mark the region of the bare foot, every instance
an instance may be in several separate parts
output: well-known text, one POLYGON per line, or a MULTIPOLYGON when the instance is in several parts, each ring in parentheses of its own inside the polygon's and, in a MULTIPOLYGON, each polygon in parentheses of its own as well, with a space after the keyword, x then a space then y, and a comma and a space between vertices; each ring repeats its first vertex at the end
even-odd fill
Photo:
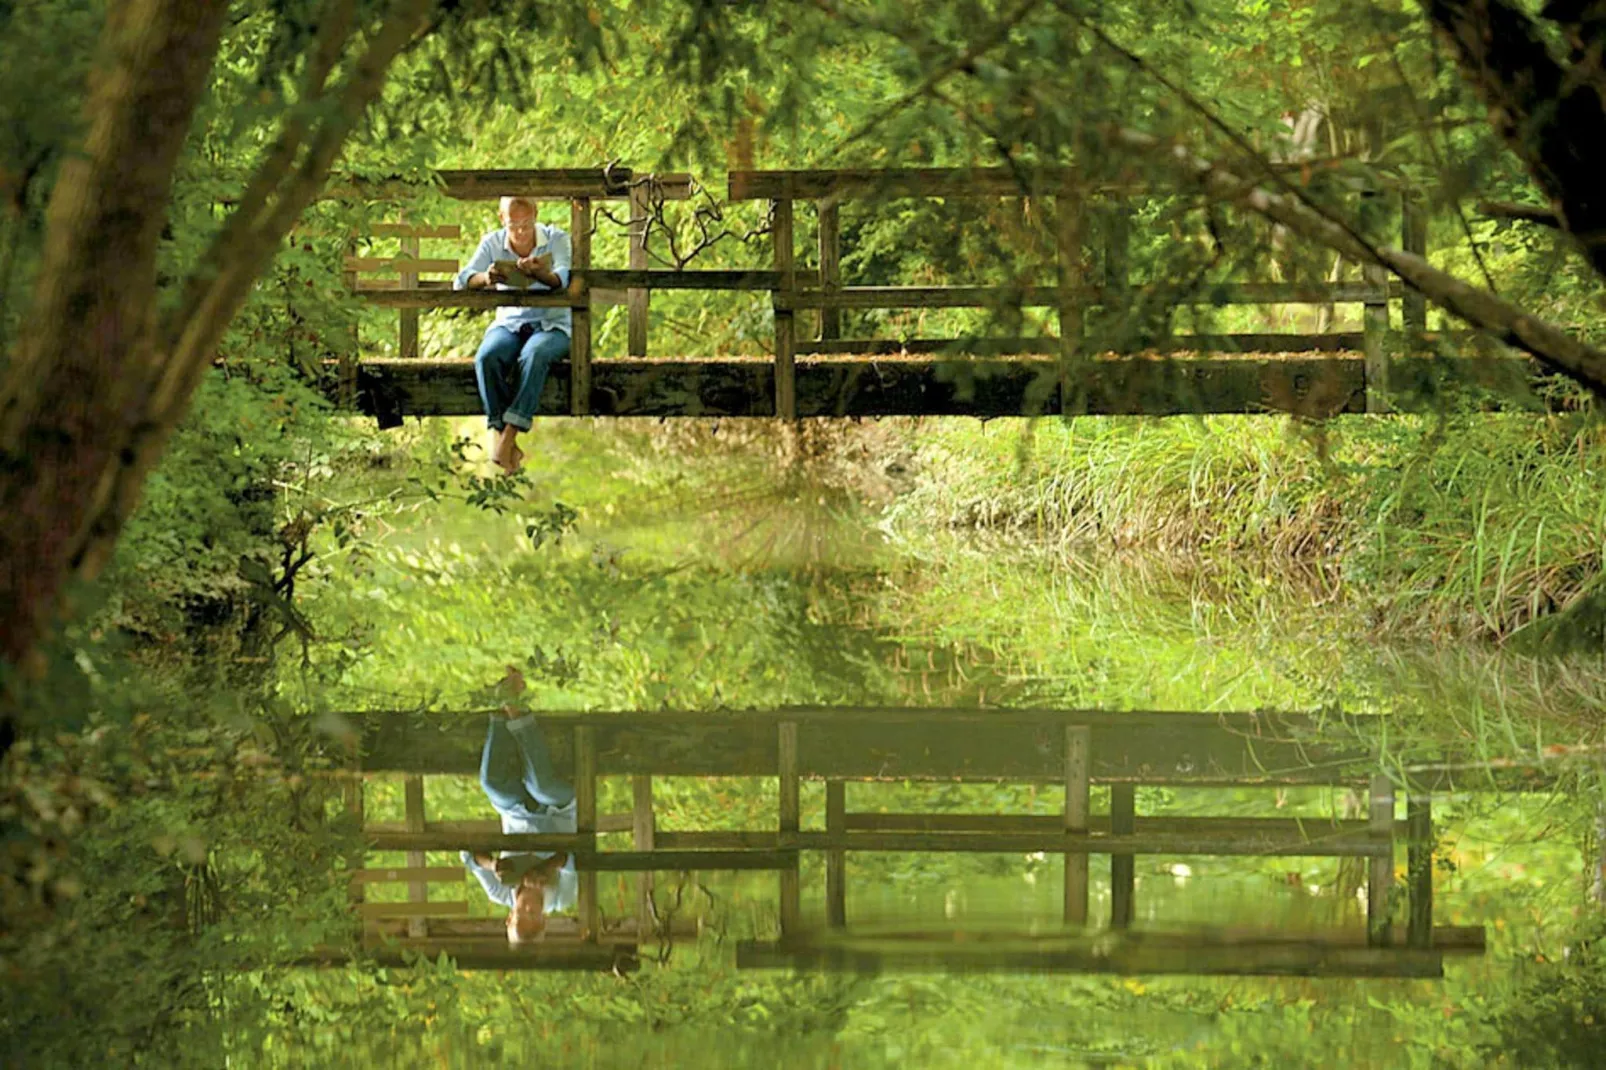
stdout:
POLYGON ((522 451, 518 448, 516 438, 519 430, 511 425, 506 425, 502 429, 497 438, 491 459, 506 472, 510 474, 517 471, 523 459, 522 451))

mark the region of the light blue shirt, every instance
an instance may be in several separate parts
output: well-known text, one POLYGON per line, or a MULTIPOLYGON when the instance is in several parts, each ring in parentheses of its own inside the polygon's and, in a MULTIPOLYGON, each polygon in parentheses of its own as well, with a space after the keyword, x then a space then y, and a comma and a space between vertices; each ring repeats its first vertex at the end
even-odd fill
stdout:
MULTIPOLYGON (((573 834, 577 827, 576 803, 572 801, 562 808, 548 807, 542 812, 526 814, 500 813, 503 834, 573 834)), ((578 881, 572 852, 556 875, 556 880, 547 883, 544 888, 545 912, 550 914, 571 908, 577 899, 578 881)), ((460 852, 461 859, 478 880, 491 900, 509 908, 513 907, 515 886, 503 883, 492 870, 475 862, 471 852, 460 852)), ((525 852, 503 851, 501 857, 506 858, 525 855, 538 859, 549 859, 554 852, 525 852)))
MULTIPOLYGON (((494 324, 514 330, 525 324, 533 324, 537 330, 560 330, 567 334, 571 333, 571 314, 569 308, 537 308, 510 306, 497 308, 494 324)), ((453 290, 466 290, 470 275, 487 270, 498 259, 518 259, 519 255, 510 248, 508 232, 505 227, 486 233, 468 263, 454 278, 453 290)), ((531 255, 551 254, 551 269, 562 280, 558 290, 566 289, 570 280, 572 257, 571 239, 567 232, 557 227, 536 223, 536 245, 531 255)), ((533 292, 547 292, 553 289, 539 282, 532 282, 527 289, 533 292)), ((514 290, 513 286, 499 282, 495 287, 500 290, 514 290)))

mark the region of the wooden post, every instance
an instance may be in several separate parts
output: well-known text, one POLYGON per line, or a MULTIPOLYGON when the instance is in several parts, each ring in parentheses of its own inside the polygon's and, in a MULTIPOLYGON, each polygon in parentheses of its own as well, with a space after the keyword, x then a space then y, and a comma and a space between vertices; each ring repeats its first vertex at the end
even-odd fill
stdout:
POLYGON ((571 248, 571 279, 569 290, 574 302, 571 308, 571 415, 584 416, 591 412, 591 347, 592 340, 589 284, 583 274, 590 266, 590 199, 577 198, 571 201, 570 226, 571 248))
MULTIPOLYGON (((586 849, 594 851, 597 822, 596 795, 596 760, 592 727, 578 724, 575 729, 576 831, 582 838, 586 849)), ((599 934, 599 919, 597 877, 594 869, 587 867, 578 872, 578 905, 580 936, 583 941, 595 941, 599 934)))
MULTIPOLYGON (((1363 341, 1365 362, 1366 412, 1373 414, 1390 412, 1389 400, 1391 355, 1390 351, 1388 306, 1386 296, 1365 302, 1364 308, 1363 341)), ((1363 267, 1363 277, 1366 282, 1381 288, 1387 286, 1388 278, 1386 270, 1380 266, 1368 264, 1363 267)))
MULTIPOLYGON (((826 893, 828 926, 839 928, 846 926, 845 903, 846 889, 845 866, 846 851, 840 849, 833 849, 826 852, 826 893)), ((845 780, 827 780, 826 785, 826 827, 828 835, 839 836, 846 834, 845 780)))
MULTIPOLYGON (((363 845, 362 831, 365 825, 364 792, 365 785, 357 759, 354 755, 348 765, 347 776, 342 786, 344 810, 353 820, 358 831, 357 846, 348 854, 346 862, 348 870, 355 871, 364 868, 366 852, 363 845)), ((349 896, 355 914, 366 897, 362 882, 351 882, 349 896)))
MULTIPOLYGON (((1401 246, 1403 250, 1425 258, 1427 254, 1427 216, 1423 205, 1408 192, 1402 195, 1402 223, 1401 246)), ((1427 299, 1419 292, 1407 287, 1402 302, 1402 323, 1408 338, 1418 337, 1427 330, 1427 299)))
MULTIPOLYGON (((1090 786, 1089 774, 1090 760, 1090 729, 1085 726, 1068 726, 1066 730, 1065 751, 1063 828, 1068 832, 1085 833, 1088 825, 1090 786)), ((1088 913, 1088 857, 1086 853, 1066 852, 1064 860, 1064 920, 1067 925, 1086 926, 1088 913)))
POLYGON ((1407 797, 1407 861, 1409 892, 1409 913, 1407 931, 1407 943, 1410 948, 1431 948, 1433 937, 1433 836, 1431 812, 1431 797, 1424 789, 1418 788, 1410 791, 1407 797))
POLYGON ((1130 206, 1124 203, 1106 206, 1102 209, 1104 248, 1101 284, 1103 291, 1102 306, 1094 329, 1106 349, 1115 340, 1109 336, 1117 317, 1114 309, 1124 307, 1130 287, 1130 206))
MULTIPOLYGON (((629 190, 629 269, 634 270, 645 270, 649 267, 647 241, 650 214, 649 186, 645 180, 632 181, 629 190)), ((648 319, 650 292, 642 288, 632 288, 627 291, 628 331, 627 354, 633 357, 645 357, 648 350, 648 319)))
MULTIPOLYGON (((397 354, 401 359, 416 359, 419 355, 419 310, 415 308, 404 308, 399 311, 399 328, 397 354)), ((420 241, 415 233, 399 238, 400 256, 405 259, 418 259, 420 252, 420 241)), ((416 271, 404 271, 399 273, 399 287, 403 290, 418 289, 419 277, 416 271)))
MULTIPOLYGON (((1112 854, 1110 861, 1111 885, 1111 928, 1122 929, 1130 927, 1133 918, 1135 885, 1135 857, 1130 854, 1112 854)), ((1111 815, 1110 830, 1112 835, 1131 835, 1135 833, 1135 786, 1130 783, 1111 784, 1111 815)))
MULTIPOLYGON (((407 831, 422 833, 425 829, 424 783, 422 775, 408 775, 404 781, 404 817, 407 831)), ((408 899, 410 903, 423 903, 428 901, 428 883, 423 881, 411 881, 408 885, 408 899)), ((427 921, 424 917, 415 917, 408 920, 408 935, 417 939, 428 936, 427 921)), ((409 868, 422 869, 427 865, 426 853, 422 851, 409 851, 406 855, 406 864, 409 868)))
POLYGON ((1078 366, 1083 348, 1083 320, 1078 291, 1084 283, 1082 256, 1082 201, 1075 189, 1067 186, 1058 193, 1056 207, 1057 222, 1056 243, 1059 277, 1058 316, 1060 336, 1060 411, 1062 415, 1073 415, 1084 408, 1081 370, 1078 366))
MULTIPOLYGON (((787 833, 796 833, 800 826, 800 811, 798 765, 798 725, 795 721, 780 722, 778 729, 779 820, 778 825, 784 847, 787 833)), ((795 854, 793 866, 780 872, 780 926, 783 939, 796 933, 800 927, 801 914, 799 874, 795 854)))
MULTIPOLYGON (((836 200, 830 198, 817 202, 818 209, 820 280, 822 291, 827 294, 837 293, 841 288, 839 204, 836 200)), ((823 308, 820 312, 820 324, 819 339, 832 340, 839 338, 841 333, 841 309, 823 308)))
MULTIPOLYGON (((356 408, 358 373, 360 358, 360 330, 353 319, 344 349, 339 358, 337 369, 339 384, 338 398, 341 408, 356 408)), ((348 293, 356 293, 358 285, 358 273, 349 267, 342 271, 342 283, 348 293)), ((357 240, 353 237, 348 237, 343 246, 342 264, 348 264, 357 251, 357 240)))
POLYGON ((775 312, 775 355, 774 360, 775 416, 783 420, 796 420, 794 311, 791 299, 795 292, 793 203, 790 197, 772 201, 775 268, 781 275, 781 289, 775 312))
MULTIPOLYGON (((636 775, 632 778, 633 794, 633 848, 638 851, 655 850, 655 821, 652 780, 651 775, 636 775)), ((637 890, 637 941, 644 942, 652 930, 653 920, 652 898, 654 885, 654 874, 644 871, 638 875, 637 890)), ((663 938, 668 939, 667 931, 663 938)))
MULTIPOLYGON (((1392 852, 1371 857, 1368 867, 1368 942, 1370 946, 1387 946, 1392 942, 1389 913, 1393 881, 1393 859, 1392 852)), ((1393 784, 1386 775, 1373 776, 1370 783, 1369 830, 1373 840, 1393 842, 1395 800, 1393 784)))

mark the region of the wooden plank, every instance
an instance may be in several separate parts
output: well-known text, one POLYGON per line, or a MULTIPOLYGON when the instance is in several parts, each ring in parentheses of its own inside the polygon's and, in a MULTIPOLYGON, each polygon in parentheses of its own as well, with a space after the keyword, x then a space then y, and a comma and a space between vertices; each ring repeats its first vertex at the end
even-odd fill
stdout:
MULTIPOLYGON (((629 241, 628 264, 632 270, 642 271, 648 268, 648 237, 651 214, 648 188, 644 185, 632 185, 629 194, 629 241)), ((627 354, 633 357, 643 357, 647 355, 650 290, 637 287, 627 291, 627 354)))
MULTIPOLYGON (((404 814, 408 832, 423 833, 426 825, 423 776, 414 774, 404 778, 404 814)), ((408 897, 410 903, 428 903, 428 882, 423 880, 413 880, 408 885, 408 897)), ((409 924, 409 936, 420 938, 427 936, 427 924, 422 916, 414 918, 409 924)), ((421 869, 427 865, 426 854, 420 850, 407 853, 406 862, 408 867, 421 869)))
MULTIPOLYGON (((1065 835, 1086 835, 1090 811, 1091 729, 1086 726, 1067 726, 1064 731, 1064 757, 1063 782, 1065 794, 1063 806, 1061 830, 1065 835)), ((1063 920, 1066 925, 1085 926, 1088 919, 1088 854, 1067 851, 1064 858, 1063 920)))
MULTIPOLYGON (((633 806, 633 846, 636 851, 651 851, 656 849, 656 823, 653 800, 653 783, 650 775, 637 775, 632 778, 633 806)), ((639 875, 637 882, 637 920, 638 932, 647 933, 652 931, 654 923, 653 897, 654 879, 652 872, 645 872, 639 875)))
POLYGON ((681 270, 649 269, 633 270, 591 269, 583 276, 591 287, 618 289, 636 287, 664 290, 723 291, 767 291, 781 288, 781 276, 779 272, 768 270, 681 270))
MULTIPOLYGON (((798 768, 799 737, 797 722, 783 721, 777 726, 778 830, 783 837, 796 835, 800 827, 800 798, 798 768)), ((782 935, 797 932, 801 926, 800 883, 794 853, 792 867, 781 871, 779 881, 779 916, 782 935)))
MULTIPOLYGON (((817 203, 818 221, 818 241, 821 291, 828 297, 839 291, 841 286, 840 247, 840 219, 838 202, 832 198, 817 203)), ((821 308, 819 337, 822 341, 840 338, 841 330, 841 311, 834 308, 821 308)))
MULTIPOLYGON (((595 730, 600 775, 719 776, 774 776, 778 766, 777 725, 784 719, 819 727, 800 738, 799 776, 846 779, 1001 778, 1063 783, 1063 744, 1048 745, 1067 725, 1082 724, 1092 728, 1092 780, 1163 784, 1352 783, 1376 768, 1369 741, 1375 732, 1366 719, 1319 719, 1297 714, 1219 714, 1182 712, 846 708, 759 710, 706 714, 674 712, 543 716, 558 769, 573 768, 572 739, 562 728, 582 719, 595 730)), ((364 767, 370 771, 477 774, 483 739, 484 714, 346 714, 363 727, 364 767)))
POLYGON ((1407 866, 1409 891, 1408 946, 1415 948, 1428 948, 1432 946, 1433 928, 1433 860, 1434 846, 1431 805, 1431 796, 1419 790, 1412 790, 1407 796, 1407 866))
MULTIPOLYGON (((827 924, 833 927, 840 928, 846 925, 846 852, 840 849, 833 849, 826 853, 826 886, 827 924)), ((834 836, 841 836, 846 834, 846 782, 839 780, 827 780, 826 785, 826 832, 834 836)))
POLYGON ((1373 946, 1389 946, 1392 933, 1390 913, 1393 883, 1393 834, 1395 802, 1393 784, 1386 775, 1378 774, 1371 778, 1369 790, 1369 819, 1372 837, 1378 850, 1372 856, 1368 869, 1367 919, 1370 942, 1373 946))
MULTIPOLYGON (((342 782, 342 802, 346 819, 354 829, 362 829, 365 821, 364 802, 366 785, 360 775, 360 750, 354 747, 348 759, 348 778, 342 782)), ((366 851, 360 846, 356 846, 346 854, 346 869, 351 872, 359 872, 363 869, 366 851)), ((356 907, 364 902, 365 894, 363 882, 357 881, 349 884, 348 897, 351 904, 356 907)))
POLYGON ((732 171, 728 175, 728 199, 734 201, 791 197, 804 200, 913 197, 994 197, 1052 193, 1074 178, 1074 172, 1066 167, 1026 170, 998 167, 994 168, 936 168, 732 171))
POLYGON ((576 299, 568 292, 501 290, 454 290, 421 288, 416 290, 363 290, 360 295, 365 302, 376 307, 397 308, 463 308, 488 310, 503 307, 571 307, 576 299))
POLYGON ((796 849, 720 851, 707 850, 683 851, 660 849, 651 852, 620 851, 577 854, 577 867, 602 872, 755 871, 778 871, 783 875, 797 872, 798 856, 796 849))
MULTIPOLYGON (((425 821, 425 831, 443 833, 500 834, 501 826, 499 818, 425 821)), ((630 832, 633 828, 633 815, 628 813, 600 815, 597 821, 597 832, 602 833, 630 832)), ((407 831, 406 822, 370 822, 363 826, 365 833, 398 833, 407 831)))
MULTIPOLYGON (((392 292, 404 289, 399 278, 371 277, 357 278, 353 291, 360 294, 378 292, 392 292)), ((441 292, 452 291, 452 279, 425 279, 419 278, 411 289, 441 292)))
MULTIPOLYGON (((320 195, 321 199, 360 199, 381 200, 416 197, 432 191, 457 200, 489 200, 507 196, 522 196, 537 199, 568 199, 579 198, 626 200, 630 184, 640 176, 627 166, 608 169, 446 169, 433 172, 431 179, 421 182, 392 178, 350 180, 331 184, 320 195)), ((691 176, 682 172, 650 175, 666 200, 685 200, 690 196, 691 176)))
POLYGON ((366 236, 378 238, 449 239, 460 239, 462 228, 457 224, 432 225, 428 224, 396 223, 380 223, 352 232, 358 236, 366 236))
MULTIPOLYGON (((1135 892, 1135 857, 1131 854, 1112 854, 1110 860, 1111 886, 1111 929, 1129 929, 1133 921, 1135 892)), ((1135 835, 1135 787, 1129 783, 1111 784, 1111 807, 1110 824, 1112 837, 1135 835)))
POLYGON ((571 200, 570 223, 571 249, 572 254, 570 292, 581 299, 579 304, 571 309, 571 343, 570 362, 571 370, 570 413, 575 416, 589 415, 592 389, 591 361, 592 353, 592 331, 589 284, 582 274, 590 268, 591 246, 591 219, 590 200, 583 198, 571 200))
MULTIPOLYGON (((942 943, 1001 944, 1029 947, 1079 947, 1117 944, 1152 947, 1221 947, 1248 948, 1276 946, 1368 947, 1368 935, 1363 925, 1316 928, 1254 925, 1196 926, 1173 929, 1140 928, 1118 933, 1093 933, 1021 927, 1032 923, 1029 917, 1008 917, 956 927, 945 923, 941 927, 902 915, 879 924, 873 921, 859 923, 846 935, 815 931, 801 936, 797 944, 910 943, 942 943)), ((1486 953, 1487 935, 1483 925, 1438 927, 1434 929, 1434 950, 1447 954, 1473 956, 1486 953)), ((1405 929, 1396 925, 1394 946, 1405 946, 1405 929)))
POLYGON ((773 378, 774 415, 781 420, 795 420, 799 414, 796 389, 794 304, 796 283, 794 263, 793 201, 786 195, 772 202, 772 239, 774 247, 775 270, 781 277, 781 285, 774 297, 774 321, 775 327, 773 378))
POLYGON ((362 918, 398 918, 418 919, 441 916, 467 915, 469 906, 466 900, 443 901, 392 903, 363 903, 357 909, 362 918))
MULTIPOLYGON (((1392 388, 1390 371, 1392 362, 1387 296, 1381 296, 1365 303, 1363 315, 1363 346, 1366 365, 1366 404, 1368 413, 1387 413, 1391 407, 1388 399, 1392 388)), ((1387 271, 1379 265, 1368 264, 1363 266, 1363 277, 1386 295, 1387 271)))
MULTIPOLYGON (((594 850, 597 818, 597 770, 594 729, 588 724, 576 724, 573 732, 575 760, 576 832, 587 851, 594 850)), ((595 940, 600 929, 597 881, 594 868, 588 867, 578 873, 578 916, 580 920, 580 935, 583 940, 595 940)))
MULTIPOLYGON (((1363 332, 1271 333, 1179 334, 1146 342, 1132 342, 1117 348, 1109 348, 1110 339, 1101 339, 1100 358, 1112 354, 1201 352, 1206 353, 1290 353, 1319 352, 1360 354, 1363 346, 1363 332)), ((892 339, 839 339, 798 343, 798 355, 862 355, 947 354, 985 356, 1020 354, 1055 355, 1059 350, 1059 337, 1050 335, 1031 337, 991 337, 892 339)))
MULTIPOLYGON (((1062 307, 1067 302, 1088 305, 1120 304, 1143 297, 1154 298, 1153 288, 1134 288, 1125 292, 1086 284, 1078 277, 1064 287, 1035 285, 899 286, 852 286, 829 292, 818 289, 799 289, 790 298, 777 296, 777 307, 789 309, 844 308, 850 309, 987 307, 996 308, 1035 307, 1062 307)), ((1399 289, 1380 281, 1360 283, 1221 283, 1166 295, 1177 305, 1381 303, 1399 289)))
POLYGON ((403 239, 415 247, 411 250, 404 248, 402 255, 394 258, 349 256, 344 261, 345 271, 379 273, 400 273, 405 274, 422 272, 455 273, 459 268, 459 261, 455 259, 439 258, 421 258, 416 255, 417 239, 403 239))
MULTIPOLYGON (((415 307, 398 311, 399 325, 397 355, 400 359, 417 359, 419 355, 419 312, 415 307)), ((420 240, 416 237, 402 237, 399 243, 401 258, 394 262, 399 264, 416 263, 420 252, 420 240)), ((418 272, 408 267, 401 267, 398 281, 399 289, 406 290, 417 288, 418 272)), ((450 271, 455 272, 457 268, 455 259, 450 271)))
MULTIPOLYGON (((1240 358, 1172 360, 1125 358, 1084 362, 1079 371, 1078 408, 1066 413, 1056 402, 1058 364, 1048 360, 1007 359, 811 360, 795 364, 793 385, 799 417, 854 417, 894 415, 1019 416, 1032 414, 1103 415, 1202 415, 1214 413, 1289 413, 1316 419, 1364 409, 1364 370, 1361 358, 1323 356, 1257 360, 1240 358)), ((664 360, 611 360, 593 364, 593 414, 607 416, 772 417, 777 389, 771 364, 754 360, 664 360)), ((389 427, 410 415, 471 415, 481 411, 470 359, 406 361, 365 360, 357 370, 357 405, 389 427)), ((566 361, 551 368, 555 386, 543 392, 538 416, 569 415, 570 368, 566 361)))
MULTIPOLYGON (((1152 832, 1175 835, 1203 834, 1302 836, 1314 842, 1335 834, 1362 835, 1370 829, 1368 820, 1220 817, 1191 816, 1165 817, 1135 817, 1132 832, 1152 832)), ((1016 832, 1053 831, 1062 828, 1062 817, 1055 815, 929 813, 849 813, 844 816, 847 831, 1016 832)), ((1090 815, 1087 831, 1109 833, 1113 822, 1109 815, 1090 815)), ((1404 822, 1399 822, 1396 830, 1404 834, 1404 822)))
POLYGON ((774 968, 875 974, 890 971, 907 971, 1114 974, 1119 975, 1159 974, 1229 976, 1382 977, 1442 978, 1442 955, 1436 951, 1325 946, 1193 947, 1146 946, 1118 947, 1015 948, 958 943, 939 947, 830 945, 790 946, 777 942, 741 941, 737 946, 738 969, 774 968))
POLYGON ((350 883, 357 884, 417 882, 462 884, 467 872, 460 866, 442 867, 410 866, 389 868, 373 867, 349 871, 347 875, 350 883))
POLYGON ((462 942, 428 941, 382 948, 368 948, 357 951, 339 947, 318 948, 297 960, 292 965, 307 967, 344 967, 357 964, 402 968, 412 965, 418 954, 431 955, 447 954, 459 970, 586 970, 625 972, 639 967, 633 944, 540 943, 510 948, 504 938, 499 945, 493 941, 462 942))

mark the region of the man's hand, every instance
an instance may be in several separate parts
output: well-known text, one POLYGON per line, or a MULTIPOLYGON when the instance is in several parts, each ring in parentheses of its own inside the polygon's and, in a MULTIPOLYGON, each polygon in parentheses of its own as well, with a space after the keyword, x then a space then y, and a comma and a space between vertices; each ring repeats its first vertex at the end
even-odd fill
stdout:
POLYGON ((552 262, 551 254, 533 255, 518 258, 517 263, 520 270, 526 274, 535 277, 548 271, 552 262))
POLYGON ((497 860, 487 853, 474 853, 472 856, 475 863, 481 867, 489 869, 493 868, 497 865, 497 860))

